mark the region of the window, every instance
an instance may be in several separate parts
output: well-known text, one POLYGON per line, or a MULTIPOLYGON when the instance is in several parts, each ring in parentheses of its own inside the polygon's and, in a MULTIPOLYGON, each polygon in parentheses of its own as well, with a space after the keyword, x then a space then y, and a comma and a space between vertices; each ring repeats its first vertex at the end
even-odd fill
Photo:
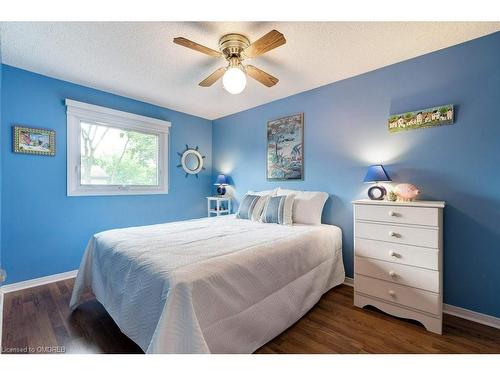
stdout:
POLYGON ((68 196, 83 195, 118 195, 141 194, 168 194, 168 138, 170 122, 155 119, 66 99, 67 115, 68 152, 67 191, 68 196))

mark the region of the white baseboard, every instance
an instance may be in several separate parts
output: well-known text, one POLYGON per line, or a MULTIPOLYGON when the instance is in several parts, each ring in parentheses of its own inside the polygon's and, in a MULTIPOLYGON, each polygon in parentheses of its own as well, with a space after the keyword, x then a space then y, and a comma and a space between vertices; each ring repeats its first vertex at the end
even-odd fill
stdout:
POLYGON ((354 279, 349 277, 345 277, 344 283, 342 284, 352 287, 354 287, 354 279))
MULTIPOLYGON (((443 313, 459 317, 468 320, 499 329, 500 329, 500 318, 469 310, 459 307, 452 305, 447 304, 443 304, 443 313)), ((354 279, 346 276, 343 284, 352 287, 354 286, 354 279)))
POLYGON ((4 293, 8 293, 34 287, 51 283, 59 281, 76 277, 78 271, 76 270, 66 272, 38 278, 10 284, 4 285, 0 288, 0 291, 4 293))
POLYGON ((470 310, 455 306, 446 304, 443 304, 443 312, 450 315, 456 316, 461 318, 479 323, 485 325, 500 329, 500 318, 484 314, 470 310))

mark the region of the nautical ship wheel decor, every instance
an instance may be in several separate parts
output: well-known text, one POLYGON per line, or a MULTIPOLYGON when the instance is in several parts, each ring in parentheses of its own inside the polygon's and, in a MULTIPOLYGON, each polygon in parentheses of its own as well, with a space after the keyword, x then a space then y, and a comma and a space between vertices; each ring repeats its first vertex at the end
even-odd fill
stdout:
POLYGON ((180 163, 176 168, 183 168, 186 178, 190 175, 194 175, 198 179, 198 174, 203 170, 205 170, 204 163, 205 156, 201 155, 199 151, 199 147, 191 148, 186 144, 186 149, 181 152, 177 152, 180 158, 180 163))

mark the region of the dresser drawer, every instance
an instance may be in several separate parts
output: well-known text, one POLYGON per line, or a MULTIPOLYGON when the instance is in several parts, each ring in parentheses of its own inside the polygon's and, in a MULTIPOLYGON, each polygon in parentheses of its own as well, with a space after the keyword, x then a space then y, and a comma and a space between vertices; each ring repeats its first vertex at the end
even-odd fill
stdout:
POLYGON ((354 281, 355 287, 355 291, 362 293, 404 306, 409 307, 436 315, 441 314, 439 294, 393 283, 357 274, 354 281))
POLYGON ((394 223, 433 226, 437 227, 439 224, 439 212, 438 208, 412 207, 392 205, 383 204, 385 205, 355 205, 355 215, 356 219, 374 221, 378 221, 394 223))
POLYGON ((362 222, 357 221, 355 224, 355 229, 356 237, 404 244, 434 248, 439 248, 439 233, 437 229, 429 228, 415 227, 401 226, 389 224, 381 224, 362 222))
POLYGON ((367 258, 356 256, 355 259, 355 273, 384 280, 395 283, 427 290, 435 293, 439 293, 439 289, 440 279, 438 271, 430 270, 421 268, 398 264, 367 258))
POLYGON ((356 238, 355 243, 355 253, 360 256, 378 259, 391 262, 436 270, 439 270, 439 251, 436 249, 393 243, 379 241, 359 238, 356 238))

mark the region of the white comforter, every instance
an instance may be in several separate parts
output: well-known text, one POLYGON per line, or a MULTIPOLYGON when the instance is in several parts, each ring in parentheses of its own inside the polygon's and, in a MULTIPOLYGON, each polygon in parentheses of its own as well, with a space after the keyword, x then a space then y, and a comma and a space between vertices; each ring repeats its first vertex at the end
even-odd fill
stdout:
POLYGON ((123 332, 148 353, 251 353, 290 326, 308 311, 328 289, 343 282, 344 274, 341 252, 341 230, 328 224, 317 226, 264 224, 238 219, 232 216, 209 218, 105 231, 95 235, 90 239, 78 273, 70 305, 73 310, 82 302, 86 291, 91 291, 105 308, 123 332))

